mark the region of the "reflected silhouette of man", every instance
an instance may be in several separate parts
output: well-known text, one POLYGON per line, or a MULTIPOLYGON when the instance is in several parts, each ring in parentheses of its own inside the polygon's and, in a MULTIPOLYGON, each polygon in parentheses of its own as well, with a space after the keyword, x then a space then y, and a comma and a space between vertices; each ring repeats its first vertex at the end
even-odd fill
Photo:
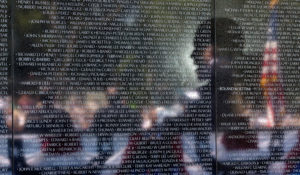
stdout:
POLYGON ((231 62, 238 56, 242 55, 242 51, 244 42, 243 34, 240 28, 233 20, 225 18, 214 18, 209 20, 208 20, 199 25, 194 38, 194 49, 191 56, 194 62, 197 67, 196 71, 199 81, 206 84, 197 88, 199 98, 192 98, 188 97, 188 101, 186 106, 184 115, 189 121, 191 127, 185 130, 194 132, 196 145, 196 153, 198 156, 198 160, 206 172, 212 174, 216 174, 218 170, 223 171, 229 168, 217 161, 213 154, 216 150, 212 151, 210 144, 210 135, 224 123, 231 122, 226 120, 232 120, 232 122, 243 122, 245 119, 237 118, 224 120, 218 116, 223 113, 238 113, 240 106, 224 103, 225 100, 230 100, 238 98, 231 93, 233 92, 220 92, 219 87, 234 87, 234 79, 233 75, 237 72, 231 68, 231 62))

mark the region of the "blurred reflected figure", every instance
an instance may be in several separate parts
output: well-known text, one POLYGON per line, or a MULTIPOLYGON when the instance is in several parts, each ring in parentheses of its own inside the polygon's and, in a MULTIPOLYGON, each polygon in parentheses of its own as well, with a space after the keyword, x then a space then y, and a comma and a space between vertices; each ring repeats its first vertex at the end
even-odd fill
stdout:
MULTIPOLYGON (((44 95, 40 95, 38 100, 33 108, 26 118, 25 130, 23 132, 24 137, 28 134, 38 135, 41 142, 40 145, 40 150, 38 150, 29 156, 26 157, 26 161, 28 166, 37 167, 50 166, 56 168, 62 166, 70 165, 70 163, 74 164, 73 161, 80 162, 78 156, 73 154, 83 151, 82 150, 80 133, 76 131, 74 127, 70 117, 68 113, 61 109, 59 109, 54 106, 55 96, 55 91, 49 90, 50 91, 45 91, 44 95), (65 157, 72 157, 72 162, 65 157)), ((29 172, 32 173, 41 173, 39 172, 29 172)))
POLYGON ((12 167, 13 167, 15 172, 17 172, 17 169, 21 167, 26 167, 27 165, 25 160, 24 151, 23 141, 21 137, 21 133, 23 133, 25 128, 26 121, 28 116, 34 108, 36 104, 36 99, 32 96, 27 95, 23 95, 18 97, 17 96, 16 104, 16 108, 14 109, 10 108, 12 107, 8 107, 6 111, 7 116, 6 123, 10 132, 14 133, 14 138, 8 139, 8 143, 9 147, 8 153, 11 163, 12 167))
POLYGON ((161 175, 188 175, 187 169, 185 169, 181 136, 179 128, 177 126, 176 122, 174 122, 172 117, 169 116, 165 118, 159 114, 160 108, 151 107, 143 110, 143 118, 144 120, 142 126, 143 130, 130 137, 129 143, 125 151, 125 155, 123 156, 122 165, 119 171, 118 170, 118 175, 126 175, 133 174, 140 175, 144 174, 148 175, 152 175, 156 174, 161 175))
POLYGON ((4 172, 6 171, 4 169, 8 168, 12 168, 12 155, 8 154, 13 150, 11 148, 12 140, 11 128, 9 132, 8 123, 11 127, 11 119, 12 111, 11 98, 8 96, 5 97, 1 97, 0 100, 0 146, 0 165, 3 169, 1 170, 4 172))
POLYGON ((15 110, 14 108, 14 115, 13 117, 8 119, 7 123, 9 127, 10 128, 14 127, 13 129, 15 134, 17 134, 24 130, 26 120, 28 116, 35 107, 35 106, 37 103, 36 99, 34 97, 27 95, 21 95, 17 100, 17 106, 15 110), (12 125, 13 123, 13 127, 12 125))
POLYGON ((136 132, 141 125, 141 117, 139 111, 128 106, 125 101, 122 97, 121 92, 117 87, 108 87, 106 91, 106 97, 108 102, 108 106, 97 111, 95 115, 93 124, 92 125, 92 132, 96 134, 98 142, 97 147, 98 155, 92 162, 92 166, 100 172, 101 172, 104 167, 103 166, 108 159, 114 152, 114 147, 113 142, 114 134, 120 133, 121 134, 131 134, 136 132))
POLYGON ((118 174, 149 174, 184 175, 188 174, 185 163, 183 152, 181 136, 183 132, 194 133, 196 144, 196 153, 203 168, 207 174, 216 174, 218 170, 226 171, 231 167, 227 167, 216 161, 216 157, 212 154, 216 151, 211 149, 210 142, 210 136, 215 130, 216 125, 215 118, 218 117, 218 122, 219 126, 227 122, 247 124, 247 119, 237 117, 225 120, 221 120, 217 115, 223 113, 240 113, 243 109, 240 105, 228 104, 223 103, 226 100, 237 100, 240 96, 233 95, 233 92, 219 92, 215 93, 216 88, 225 87, 234 87, 234 71, 230 66, 233 59, 242 54, 243 36, 235 22, 229 19, 223 18, 206 20, 197 30, 194 40, 195 49, 192 54, 195 64, 198 66, 197 73, 199 80, 206 85, 201 86, 195 91, 185 93, 186 97, 182 99, 184 110, 183 114, 175 117, 169 114, 162 118, 159 117, 159 108, 149 108, 144 114, 143 130, 135 135, 131 137, 123 159, 121 168, 118 174), (238 31, 241 33, 230 33, 230 30, 238 31), (217 29, 215 38, 215 24, 217 29), (215 111, 218 106, 218 113, 215 111), (235 48, 231 50, 225 48, 235 48))
POLYGON ((63 110, 59 109, 54 106, 54 100, 55 92, 50 90, 48 95, 41 96, 40 100, 42 105, 38 111, 39 119, 42 126, 40 130, 43 134, 41 135, 42 141, 42 152, 52 155, 59 155, 66 154, 74 152, 78 152, 81 151, 80 133, 77 132, 74 127, 69 114, 63 110))
MULTIPOLYGON (((239 126, 247 127, 247 118, 236 115, 233 117, 221 117, 222 115, 233 114, 241 114, 246 111, 241 104, 228 103, 231 101, 237 101, 242 99, 242 96, 234 94, 235 91, 222 89, 230 89, 234 88, 236 83, 234 76, 238 72, 232 68, 231 62, 238 56, 241 56, 244 42, 243 34, 238 25, 232 20, 225 18, 218 18, 205 21, 199 26, 196 32, 194 40, 194 50, 191 56, 197 68, 197 72, 198 78, 204 85, 197 88, 196 92, 198 95, 191 96, 187 95, 187 99, 185 102, 185 111, 184 115, 190 124, 189 129, 183 129, 194 133, 196 144, 196 152, 198 155, 199 161, 207 173, 212 174, 228 170, 232 167, 227 167, 218 162, 214 154, 217 150, 211 150, 210 143, 210 136, 218 127, 218 130, 227 133, 233 132, 239 135, 243 135, 242 131, 231 131, 230 127, 239 126)), ((236 143, 233 142, 229 144, 226 145, 233 148, 243 147, 242 139, 236 143)), ((227 142, 225 137, 225 142, 227 142)))
POLYGON ((88 129, 91 125, 95 114, 99 108, 103 108, 107 106, 106 101, 105 93, 101 91, 99 92, 90 92, 85 95, 87 96, 81 97, 83 96, 74 95, 70 96, 66 102, 65 106, 61 107, 63 108, 69 113, 75 128, 83 131, 88 129))
POLYGON ((300 132, 299 130, 297 134, 298 138, 298 141, 293 147, 287 155, 286 157, 285 164, 284 175, 294 175, 299 174, 300 166, 300 132))

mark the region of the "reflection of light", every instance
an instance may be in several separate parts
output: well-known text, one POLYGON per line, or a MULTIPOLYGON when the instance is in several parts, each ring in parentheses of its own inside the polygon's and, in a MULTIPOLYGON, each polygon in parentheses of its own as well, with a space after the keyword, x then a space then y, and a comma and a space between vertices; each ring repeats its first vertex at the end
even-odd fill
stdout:
POLYGON ((188 91, 190 92, 185 92, 185 94, 188 98, 193 99, 200 99, 199 93, 196 91, 188 91))
POLYGON ((4 109, 5 107, 5 101, 2 99, 0 99, 0 109, 4 109))
POLYGON ((258 126, 262 126, 267 127, 269 128, 274 126, 274 123, 271 123, 269 119, 264 117, 260 118, 258 118, 257 121, 258 126))
POLYGON ((147 129, 151 128, 152 124, 151 120, 148 119, 144 121, 142 125, 142 128, 147 129))
POLYGON ((178 115, 184 112, 184 107, 180 104, 176 104, 172 106, 171 107, 170 109, 177 115, 178 115))
POLYGON ((24 114, 19 116, 19 121, 18 121, 20 126, 24 126, 26 121, 26 118, 24 114))
POLYGON ((162 123, 165 117, 167 117, 166 111, 167 112, 165 108, 163 107, 157 107, 156 110, 158 121, 156 122, 161 123, 162 123))
POLYGON ((98 108, 98 104, 94 101, 88 101, 87 104, 88 108, 92 110, 92 111, 96 111, 98 108))
POLYGON ((164 119, 167 117, 178 117, 182 112, 183 114, 183 106, 179 104, 176 104, 168 108, 161 107, 157 107, 156 109, 157 113, 158 123, 163 123, 164 119))
POLYGON ((17 128, 21 126, 24 126, 26 122, 26 114, 23 112, 19 110, 15 110, 14 113, 13 120, 14 118, 14 123, 17 128))
POLYGON ((274 113, 270 105, 267 105, 267 121, 268 119, 267 123, 267 127, 273 127, 274 125, 274 113))
POLYGON ((136 20, 134 16, 130 16, 132 17, 129 17, 125 19, 125 23, 129 26, 133 26, 133 25, 136 20))
POLYGON ((265 124, 269 121, 265 118, 259 118, 258 121, 260 124, 265 124))

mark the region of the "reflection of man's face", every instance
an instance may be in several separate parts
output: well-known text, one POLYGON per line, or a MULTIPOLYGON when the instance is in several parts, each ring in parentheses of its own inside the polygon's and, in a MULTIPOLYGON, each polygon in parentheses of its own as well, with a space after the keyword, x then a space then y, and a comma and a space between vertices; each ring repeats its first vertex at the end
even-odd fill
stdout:
POLYGON ((228 54, 222 52, 218 52, 215 58, 214 57, 214 46, 210 45, 206 47, 206 49, 202 52, 202 54, 200 49, 195 49, 192 54, 191 56, 193 59, 197 67, 196 72, 199 80, 202 81, 207 81, 208 79, 213 80, 211 79, 216 78, 212 81, 217 81, 219 85, 220 84, 225 84, 229 83, 230 84, 229 82, 232 77, 232 69, 229 69, 230 65, 230 59, 231 59, 228 55, 228 54))
POLYGON ((199 60, 198 62, 196 61, 195 64, 199 66, 200 57, 200 55, 203 55, 203 62, 204 60, 206 64, 212 64, 213 60, 213 47, 210 45, 205 49, 203 54, 199 52, 202 52, 196 49, 194 49, 194 51, 192 53, 191 57, 195 60, 199 60))
POLYGON ((209 78, 211 73, 211 69, 213 65, 214 60, 213 55, 213 49, 212 45, 208 45, 204 51, 202 51, 196 48, 192 53, 191 57, 193 58, 194 62, 194 63, 197 67, 196 72, 199 80, 205 79, 209 78), (202 52, 204 53, 201 53, 202 52))
POLYGON ((33 108, 35 104, 35 100, 32 97, 25 95, 21 97, 20 98, 17 102, 18 107, 25 112, 29 112, 27 111, 33 108))
POLYGON ((117 93, 117 89, 114 87, 108 87, 107 92, 108 95, 113 95, 117 93))
POLYGON ((120 100, 120 96, 118 91, 116 87, 109 87, 107 90, 106 95, 107 101, 108 99, 108 104, 113 105, 121 104, 122 101, 120 100))

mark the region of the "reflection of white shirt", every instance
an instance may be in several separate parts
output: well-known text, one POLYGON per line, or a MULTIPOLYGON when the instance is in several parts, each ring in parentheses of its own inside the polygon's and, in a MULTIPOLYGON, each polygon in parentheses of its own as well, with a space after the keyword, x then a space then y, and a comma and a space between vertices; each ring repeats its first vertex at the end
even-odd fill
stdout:
POLYGON ((157 110, 157 115, 158 121, 157 119, 158 124, 164 123, 163 122, 166 117, 176 117, 183 113, 184 111, 183 106, 179 104, 175 104, 168 108, 160 107, 159 107, 155 110, 157 110))
POLYGON ((96 145, 97 145, 96 138, 94 137, 88 136, 84 136, 81 141, 83 144, 83 150, 78 152, 74 152, 66 154, 60 155, 50 155, 46 153, 44 153, 40 150, 41 146, 41 143, 39 135, 33 135, 29 138, 28 135, 23 135, 23 139, 25 158, 26 163, 30 166, 34 167, 38 167, 61 166, 80 166, 88 164, 93 158, 97 156, 96 145))
POLYGON ((200 99, 200 96, 199 92, 195 91, 189 91, 185 92, 185 94, 187 98, 192 100, 196 100, 200 99))

